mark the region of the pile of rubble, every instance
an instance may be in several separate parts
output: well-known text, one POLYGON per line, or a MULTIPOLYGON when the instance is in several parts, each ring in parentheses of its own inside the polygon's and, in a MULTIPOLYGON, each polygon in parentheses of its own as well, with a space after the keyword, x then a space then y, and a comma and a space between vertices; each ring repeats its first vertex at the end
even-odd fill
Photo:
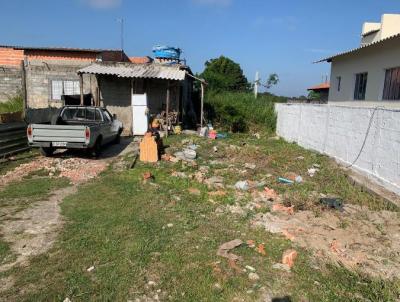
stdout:
POLYGON ((45 170, 50 177, 66 177, 74 184, 85 182, 93 178, 106 169, 107 165, 105 161, 81 158, 55 158, 41 157, 35 159, 30 162, 22 164, 7 173, 0 178, 0 187, 19 180, 39 170, 45 170))

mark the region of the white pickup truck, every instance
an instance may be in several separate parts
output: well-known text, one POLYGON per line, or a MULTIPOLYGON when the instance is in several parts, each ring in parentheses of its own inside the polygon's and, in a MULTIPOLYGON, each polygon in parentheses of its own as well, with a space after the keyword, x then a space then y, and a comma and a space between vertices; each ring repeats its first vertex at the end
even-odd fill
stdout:
POLYGON ((33 147, 39 147, 45 156, 51 156, 56 149, 86 149, 95 156, 99 156, 103 145, 112 142, 118 143, 123 129, 122 123, 109 113, 107 109, 99 107, 83 106, 64 106, 53 119, 51 124, 29 124, 27 130, 28 144, 33 147))

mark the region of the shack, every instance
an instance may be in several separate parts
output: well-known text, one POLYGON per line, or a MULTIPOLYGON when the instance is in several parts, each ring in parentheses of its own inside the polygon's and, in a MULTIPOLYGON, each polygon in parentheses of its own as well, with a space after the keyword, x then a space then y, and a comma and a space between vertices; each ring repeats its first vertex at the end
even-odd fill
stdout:
POLYGON ((83 75, 91 75, 95 76, 98 91, 92 91, 92 95, 97 96, 94 100, 95 105, 106 107, 111 113, 116 114, 118 118, 124 123, 124 134, 143 135, 147 129, 149 118, 154 117, 166 118, 171 116, 175 117, 175 123, 190 126, 195 125, 197 121, 196 116, 195 107, 192 100, 193 88, 193 76, 189 67, 180 63, 172 64, 164 64, 156 61, 152 61, 147 63, 122 63, 98 62, 82 69, 78 70, 78 75, 84 80, 83 75))

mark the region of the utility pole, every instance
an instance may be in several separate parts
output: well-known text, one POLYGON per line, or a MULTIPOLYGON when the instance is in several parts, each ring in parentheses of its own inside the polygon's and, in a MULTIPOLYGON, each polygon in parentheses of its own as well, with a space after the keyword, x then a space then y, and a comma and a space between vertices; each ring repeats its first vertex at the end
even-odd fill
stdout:
POLYGON ((259 76, 259 72, 257 71, 255 76, 254 91, 255 98, 257 99, 258 95, 258 87, 260 83, 259 83, 260 81, 259 76))

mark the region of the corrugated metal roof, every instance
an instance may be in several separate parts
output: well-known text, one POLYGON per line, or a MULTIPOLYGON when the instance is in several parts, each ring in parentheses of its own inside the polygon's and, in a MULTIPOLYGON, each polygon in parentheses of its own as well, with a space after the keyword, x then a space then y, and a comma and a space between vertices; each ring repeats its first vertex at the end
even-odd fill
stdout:
POLYGON ((118 77, 131 78, 153 78, 173 80, 185 80, 186 71, 180 65, 170 66, 163 65, 154 63, 150 64, 136 64, 130 63, 112 64, 96 63, 77 71, 80 74, 87 74, 114 75, 118 77))
POLYGON ((400 34, 397 34, 392 36, 375 42, 361 46, 362 47, 355 48, 351 50, 340 53, 337 54, 330 57, 325 58, 315 62, 313 63, 318 63, 328 61, 326 62, 331 62, 332 60, 333 59, 342 56, 353 53, 365 48, 382 44, 388 41, 400 38, 400 34))

